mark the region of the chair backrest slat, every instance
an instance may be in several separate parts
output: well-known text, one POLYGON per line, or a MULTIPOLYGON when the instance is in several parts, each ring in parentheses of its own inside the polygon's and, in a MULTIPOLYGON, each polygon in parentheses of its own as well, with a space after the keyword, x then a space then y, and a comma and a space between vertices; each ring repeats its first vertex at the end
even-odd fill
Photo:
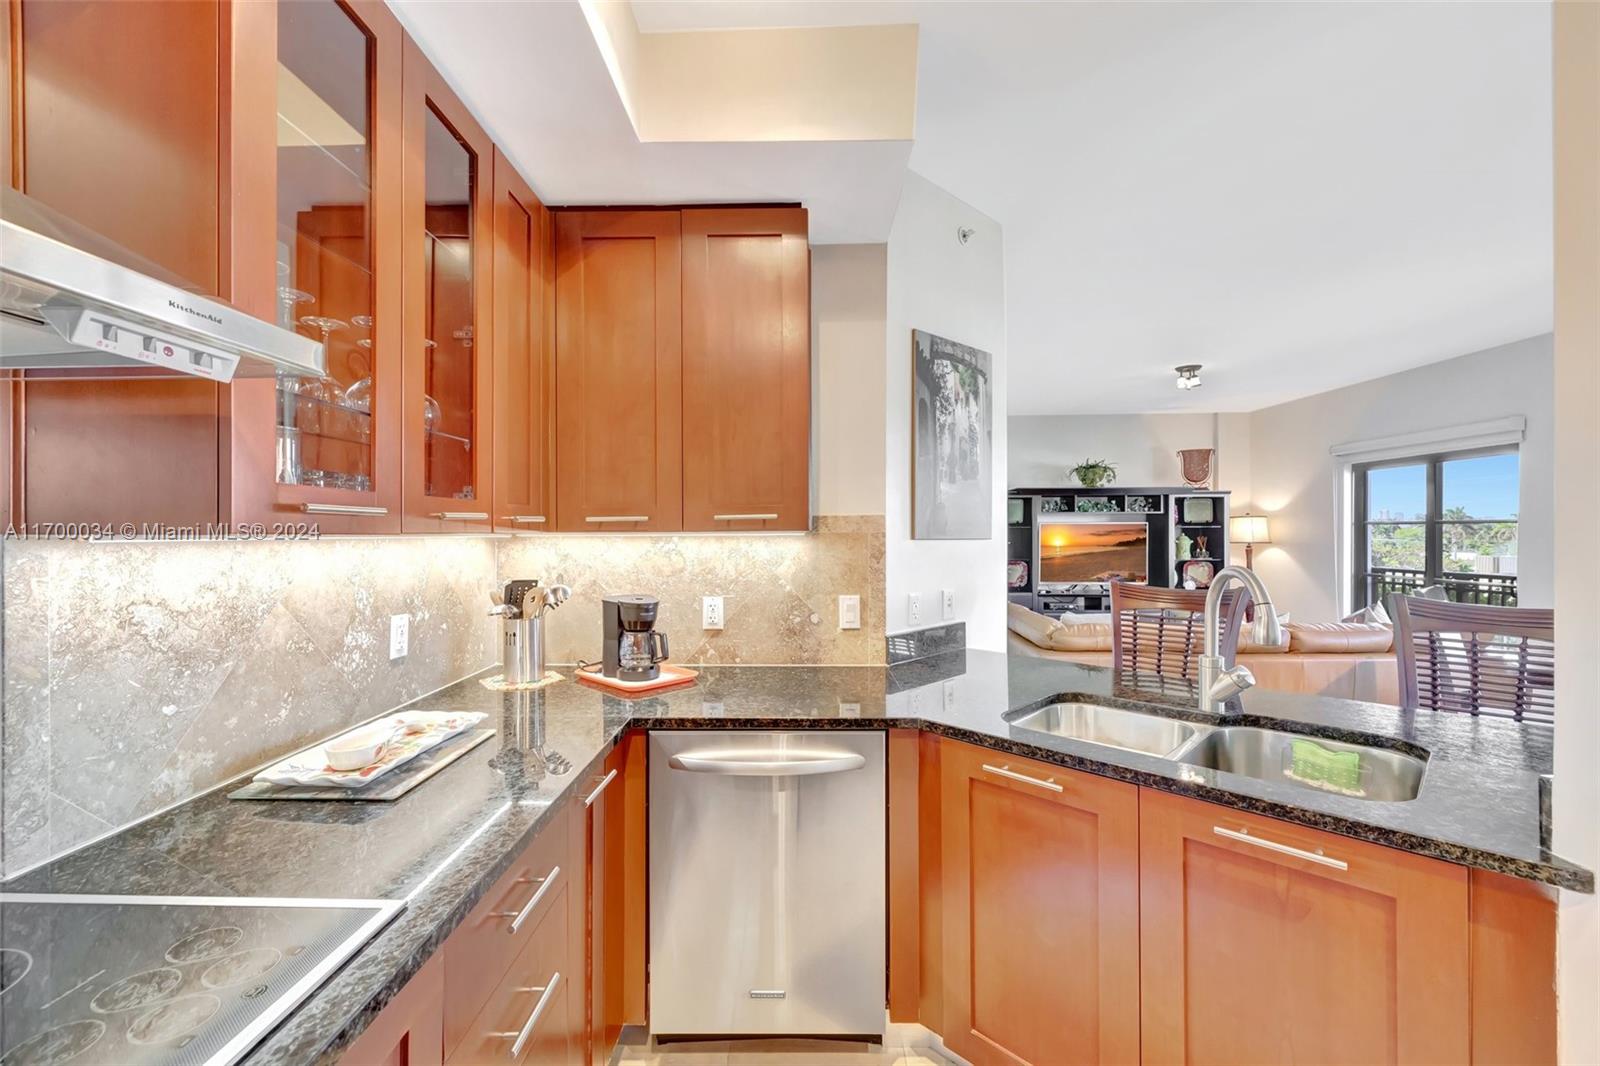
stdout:
MULTIPOLYGON (((1166 589, 1114 580, 1111 585, 1113 668, 1118 671, 1194 680, 1197 674, 1197 661, 1204 647, 1203 613, 1207 593, 1203 590, 1166 589)), ((1223 592, 1219 622, 1219 650, 1228 668, 1234 666, 1242 619, 1250 599, 1237 588, 1223 592)))
POLYGON ((1402 705, 1406 710, 1431 709, 1554 724, 1554 611, 1539 609, 1496 607, 1409 597, 1394 597, 1397 655, 1402 705))

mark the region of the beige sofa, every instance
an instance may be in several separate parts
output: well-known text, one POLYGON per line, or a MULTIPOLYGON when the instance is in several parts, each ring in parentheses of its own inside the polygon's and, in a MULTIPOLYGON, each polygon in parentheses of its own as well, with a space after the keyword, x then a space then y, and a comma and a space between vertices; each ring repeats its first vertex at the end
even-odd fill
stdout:
MULTIPOLYGON (((1242 640, 1237 662, 1250 668, 1259 686, 1270 690, 1323 695, 1395 705, 1399 704, 1397 663, 1392 648, 1392 629, 1371 623, 1289 623, 1285 626, 1288 642, 1279 647, 1262 647, 1242 640)), ((1016 604, 1010 604, 1008 646, 1011 653, 1110 667, 1113 656, 1110 623, 1065 624, 1016 604)))

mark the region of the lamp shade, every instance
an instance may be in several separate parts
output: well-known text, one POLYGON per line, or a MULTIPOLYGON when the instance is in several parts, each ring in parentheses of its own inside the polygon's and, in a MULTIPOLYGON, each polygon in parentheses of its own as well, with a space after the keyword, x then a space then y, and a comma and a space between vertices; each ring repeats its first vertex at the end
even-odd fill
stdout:
POLYGON ((1271 543, 1267 516, 1243 515, 1230 517, 1230 540, 1236 543, 1256 544, 1271 543))

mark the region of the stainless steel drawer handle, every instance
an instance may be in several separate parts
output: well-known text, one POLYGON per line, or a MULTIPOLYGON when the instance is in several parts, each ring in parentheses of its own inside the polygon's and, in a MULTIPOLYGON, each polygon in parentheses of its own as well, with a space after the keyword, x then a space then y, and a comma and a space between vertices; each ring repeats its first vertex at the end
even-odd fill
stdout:
POLYGON ((590 523, 640 523, 649 521, 649 515, 615 515, 603 516, 585 516, 585 522, 590 523))
POLYGON ((1342 871, 1349 870, 1347 862, 1327 856, 1320 851, 1313 852, 1251 835, 1248 830, 1235 830, 1220 826, 1214 826, 1213 831, 1216 835, 1277 853, 1294 857, 1342 871))
POLYGON ((301 508, 302 512, 317 515, 378 516, 383 516, 389 514, 389 508, 380 506, 347 505, 318 503, 302 503, 301 508))
POLYGON ((751 513, 747 514, 716 514, 712 516, 713 521, 761 521, 778 519, 779 515, 775 513, 751 513))
POLYGON ((522 1028, 516 1032, 499 1032, 491 1035, 503 1038, 514 1038, 509 1057, 513 1062, 519 1059, 539 1020, 549 1004, 561 980, 561 972, 555 971, 545 986, 523 989, 522 991, 540 993, 540 997, 522 1028))
POLYGON ((487 512, 466 512, 445 511, 434 513, 430 516, 437 519, 446 520, 454 520, 475 521, 488 520, 490 516, 487 512))
POLYGON ((731 776, 803 776, 851 771, 864 767, 866 760, 862 754, 853 752, 789 750, 753 751, 729 750, 680 753, 669 757, 670 768, 683 771, 731 776))
POLYGON ((600 795, 611 783, 617 777, 618 771, 614 769, 606 774, 604 778, 599 784, 584 800, 584 807, 591 807, 600 795))
POLYGON ((1060 793, 1064 792, 1064 787, 1052 779, 1043 780, 1019 773, 1011 770, 1007 767, 998 767, 988 764, 982 764, 983 771, 991 773, 1013 780, 1060 793))
POLYGON ((524 906, 517 912, 506 911, 494 913, 496 917, 512 917, 509 932, 513 934, 517 932, 522 924, 536 908, 540 901, 552 887, 561 872, 558 864, 543 878, 536 882, 540 885, 524 906))
POLYGON ((540 515, 511 515, 505 517, 505 521, 517 524, 541 524, 547 521, 546 516, 540 515))

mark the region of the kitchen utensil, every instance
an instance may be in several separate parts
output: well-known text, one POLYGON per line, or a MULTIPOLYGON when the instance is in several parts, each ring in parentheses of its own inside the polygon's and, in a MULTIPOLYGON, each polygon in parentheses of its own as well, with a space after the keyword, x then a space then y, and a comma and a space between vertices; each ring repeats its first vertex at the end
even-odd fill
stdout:
POLYGON ((545 602, 541 609, 541 614, 545 611, 552 610, 560 606, 570 597, 571 591, 570 586, 559 585, 549 586, 547 590, 545 602))

